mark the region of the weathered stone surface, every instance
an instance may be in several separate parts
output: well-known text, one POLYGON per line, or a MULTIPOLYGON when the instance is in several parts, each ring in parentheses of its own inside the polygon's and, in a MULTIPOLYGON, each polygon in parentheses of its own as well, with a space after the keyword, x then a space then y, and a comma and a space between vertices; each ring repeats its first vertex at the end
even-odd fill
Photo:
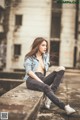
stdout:
MULTIPOLYGON (((9 114, 9 120, 35 120, 39 107, 41 99, 44 93, 40 92, 29 90, 26 88, 26 84, 24 81, 24 83, 13 89, 2 96, 0 98, 0 112, 8 112, 9 114)), ((64 73, 66 74, 65 75, 56 95, 63 101, 66 103, 69 103, 72 107, 76 109, 77 111, 74 115, 68 116, 66 115, 65 111, 64 111, 60 109, 56 106, 53 104, 52 103, 51 110, 42 110, 40 116, 40 112, 38 119, 43 120, 44 117, 44 120, 50 119, 51 120, 68 120, 69 117, 69 120, 80 120, 80 88, 80 71, 71 72, 69 71, 64 73)), ((48 75, 52 70, 53 72, 53 68, 50 68, 50 71, 46 74, 48 75)))
POLYGON ((40 101, 43 94, 42 93, 42 92, 35 91, 29 90, 26 88, 26 83, 24 83, 20 85, 14 89, 13 89, 2 96, 0 98, 0 112, 8 112, 9 116, 9 119, 12 120, 24 120, 26 117, 26 120, 34 120, 35 117, 38 111, 40 101))

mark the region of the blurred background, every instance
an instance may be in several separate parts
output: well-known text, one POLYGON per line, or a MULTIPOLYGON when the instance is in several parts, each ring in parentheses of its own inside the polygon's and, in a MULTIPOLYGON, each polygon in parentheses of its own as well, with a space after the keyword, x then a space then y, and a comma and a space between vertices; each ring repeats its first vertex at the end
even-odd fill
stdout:
POLYGON ((62 65, 66 67, 67 68, 75 68, 80 69, 80 4, 76 3, 80 1, 76 0, 75 4, 64 3, 60 3, 61 0, 0 0, 0 70, 6 71, 23 70, 24 68, 23 64, 25 55, 30 49, 31 45, 33 41, 36 37, 43 37, 48 40, 49 44, 50 60, 50 66, 54 65, 55 66, 62 65))
MULTIPOLYGON (((36 37, 42 37, 46 39, 49 43, 50 62, 50 66, 51 66, 48 73, 52 72, 55 67, 58 66, 63 66, 67 68, 65 73, 64 80, 58 94, 61 99, 68 103, 69 102, 76 110, 80 110, 80 0, 0 0, 0 111, 9 111, 11 116, 11 120, 22 120, 21 118, 25 116, 25 112, 27 116, 27 110, 29 113, 29 108, 33 110, 31 110, 31 116, 35 116, 33 108, 36 112, 37 111, 37 107, 32 107, 34 101, 34 106, 38 105, 40 105, 36 102, 37 98, 34 93, 34 97, 31 96, 33 96, 26 88, 24 83, 24 85, 21 83, 25 82, 23 78, 25 74, 24 69, 24 58, 27 53, 30 49, 33 42, 36 37), (27 99, 31 102, 30 104, 26 104, 26 99, 27 99), (70 1, 75 2, 73 3, 69 3, 70 1), (21 84, 22 88, 18 86, 21 84), (26 97, 27 93, 28 94, 27 98, 26 97), (32 101, 33 97, 34 98, 33 102, 32 101), (67 1, 67 3, 63 2, 67 1), (26 106, 28 105, 28 109, 26 106)), ((65 114, 61 113, 61 109, 58 113, 58 109, 55 108, 54 103, 52 107, 53 109, 52 120, 58 119, 63 120, 80 120, 80 111, 76 113, 76 115, 68 117, 70 116, 65 116, 65 114)), ((43 117, 44 120, 45 120, 46 117, 49 120, 51 111, 45 112, 47 111, 42 111, 42 116, 43 115, 45 115, 45 118, 43 117), (44 113, 48 113, 49 117, 47 117, 44 113)), ((40 95, 39 98, 40 100, 40 95)))

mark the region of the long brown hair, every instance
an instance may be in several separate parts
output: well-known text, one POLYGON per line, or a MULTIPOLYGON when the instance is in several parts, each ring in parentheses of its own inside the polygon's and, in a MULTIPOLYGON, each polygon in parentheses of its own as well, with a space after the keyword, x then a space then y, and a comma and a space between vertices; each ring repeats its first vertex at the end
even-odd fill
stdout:
POLYGON ((48 41, 41 37, 37 37, 34 41, 32 45, 32 49, 31 47, 30 53, 29 51, 25 56, 26 57, 30 57, 34 55, 36 55, 36 54, 38 51, 40 45, 44 40, 47 44, 47 48, 46 53, 48 52, 48 41))

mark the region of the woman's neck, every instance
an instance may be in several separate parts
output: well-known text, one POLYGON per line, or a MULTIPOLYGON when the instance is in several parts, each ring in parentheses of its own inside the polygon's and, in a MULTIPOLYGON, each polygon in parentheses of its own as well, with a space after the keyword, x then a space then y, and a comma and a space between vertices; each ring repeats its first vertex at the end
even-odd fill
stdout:
POLYGON ((36 57, 42 57, 41 51, 40 53, 39 50, 36 54, 36 57))

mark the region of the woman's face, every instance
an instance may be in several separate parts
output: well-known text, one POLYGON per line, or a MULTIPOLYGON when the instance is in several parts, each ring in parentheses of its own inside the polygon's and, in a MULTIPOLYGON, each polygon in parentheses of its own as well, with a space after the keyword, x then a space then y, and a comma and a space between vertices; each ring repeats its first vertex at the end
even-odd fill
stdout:
POLYGON ((47 47, 47 45, 46 41, 44 41, 40 44, 39 48, 39 52, 43 53, 41 54, 46 53, 47 47))

